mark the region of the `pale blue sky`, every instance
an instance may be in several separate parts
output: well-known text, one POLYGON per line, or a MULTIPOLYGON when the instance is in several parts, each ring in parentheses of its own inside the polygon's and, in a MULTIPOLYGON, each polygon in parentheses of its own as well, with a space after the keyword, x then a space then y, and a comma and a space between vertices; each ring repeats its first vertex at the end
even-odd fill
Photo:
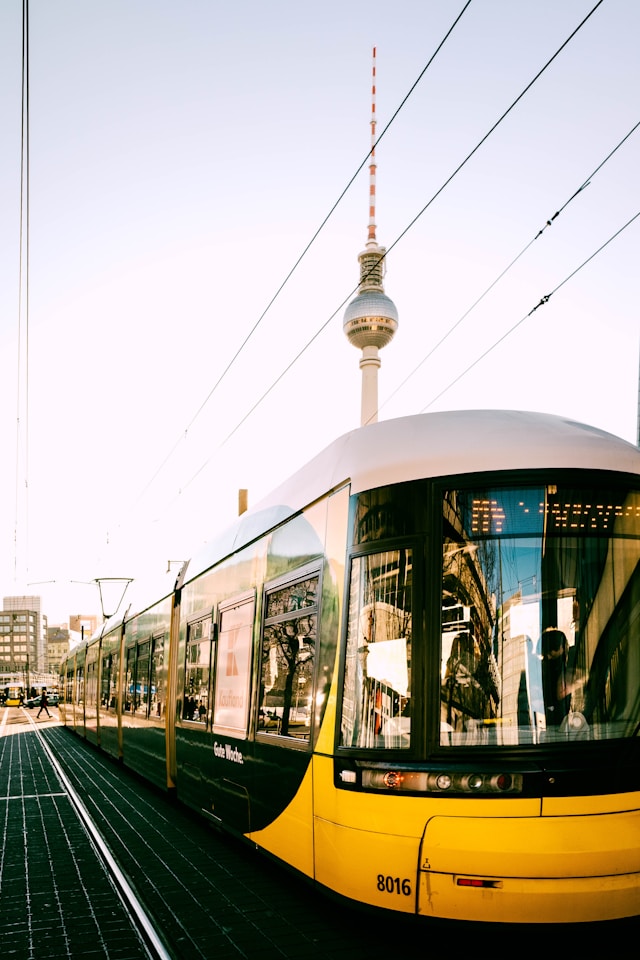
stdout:
MULTIPOLYGON (((15 548, 20 128, 21 0, 5 0, 0 7, 0 357, 0 419, 4 461, 0 515, 2 592, 41 592, 53 620, 93 603, 93 593, 67 582, 163 568, 234 519, 238 487, 248 487, 251 505, 336 436, 359 425, 359 356, 342 335, 342 305, 358 282, 357 255, 367 239, 368 175, 364 168, 221 385, 197 415, 210 391, 363 160, 369 148, 371 48, 377 46, 378 134, 391 118, 464 6, 464 0, 344 0, 326 3, 185 0, 30 0, 30 162, 29 417, 21 411, 22 437, 29 431, 28 521, 24 512, 24 458, 20 456, 18 544, 15 548), (226 444, 226 438, 315 333, 326 325, 311 347, 226 444), (55 579, 54 588, 25 585, 55 579)), ((380 418, 451 408, 508 407, 554 412, 600 426, 635 443, 638 398, 640 218, 565 284, 566 279, 639 210, 640 129, 633 134, 500 282, 399 390, 410 373, 640 119, 640 6, 633 0, 604 0, 559 56, 390 253, 385 288, 399 310, 399 333, 381 355, 380 418), (556 294, 449 389, 444 389, 559 284, 556 294)), ((597 0, 474 0, 377 147, 378 241, 390 247, 596 4, 597 0)))

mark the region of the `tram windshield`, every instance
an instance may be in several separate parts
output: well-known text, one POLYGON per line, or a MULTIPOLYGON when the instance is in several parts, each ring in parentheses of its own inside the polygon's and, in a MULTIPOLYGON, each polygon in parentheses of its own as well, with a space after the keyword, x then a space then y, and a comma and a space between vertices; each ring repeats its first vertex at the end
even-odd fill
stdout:
POLYGON ((640 730, 640 491, 597 487, 582 489, 551 483, 543 487, 448 490, 443 497, 442 610, 440 669, 440 746, 516 746, 629 737, 640 730))

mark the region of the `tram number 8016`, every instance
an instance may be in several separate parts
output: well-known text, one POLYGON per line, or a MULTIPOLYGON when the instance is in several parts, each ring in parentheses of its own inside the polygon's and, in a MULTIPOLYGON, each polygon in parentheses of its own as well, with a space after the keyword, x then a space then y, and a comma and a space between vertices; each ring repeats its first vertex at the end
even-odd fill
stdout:
POLYGON ((411 881, 407 878, 401 879, 397 877, 386 876, 382 874, 377 874, 377 887, 380 892, 386 892, 390 894, 395 894, 407 896, 411 896, 411 881))

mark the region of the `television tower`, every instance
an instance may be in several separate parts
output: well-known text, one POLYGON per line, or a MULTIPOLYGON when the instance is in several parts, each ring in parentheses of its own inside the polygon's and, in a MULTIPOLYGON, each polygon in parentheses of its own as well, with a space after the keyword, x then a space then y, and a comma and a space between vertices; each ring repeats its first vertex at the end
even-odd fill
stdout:
POLYGON ((360 278, 358 293, 346 308, 343 323, 343 330, 350 343, 361 351, 360 368, 362 372, 361 426, 378 421, 378 371, 381 365, 379 350, 390 342, 398 328, 398 314, 394 302, 384 293, 383 278, 386 268, 386 248, 379 246, 376 239, 375 208, 375 182, 376 178, 375 141, 376 118, 375 111, 376 76, 376 47, 373 52, 371 138, 369 173, 370 188, 368 236, 365 250, 359 254, 360 278))

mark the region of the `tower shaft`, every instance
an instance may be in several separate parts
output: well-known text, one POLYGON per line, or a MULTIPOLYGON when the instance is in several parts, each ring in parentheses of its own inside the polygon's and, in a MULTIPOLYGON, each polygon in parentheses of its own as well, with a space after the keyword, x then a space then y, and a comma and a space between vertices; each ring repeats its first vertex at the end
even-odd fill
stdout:
POLYGON ((384 292, 383 281, 386 264, 386 249, 378 244, 376 237, 376 180, 375 141, 376 119, 376 47, 373 51, 372 84, 371 142, 369 170, 369 215, 366 248, 359 254, 360 274, 358 293, 346 308, 343 323, 343 330, 350 343, 361 350, 360 368, 362 376, 361 425, 378 421, 378 371, 381 365, 379 350, 393 338, 398 326, 398 316, 396 306, 384 292))

